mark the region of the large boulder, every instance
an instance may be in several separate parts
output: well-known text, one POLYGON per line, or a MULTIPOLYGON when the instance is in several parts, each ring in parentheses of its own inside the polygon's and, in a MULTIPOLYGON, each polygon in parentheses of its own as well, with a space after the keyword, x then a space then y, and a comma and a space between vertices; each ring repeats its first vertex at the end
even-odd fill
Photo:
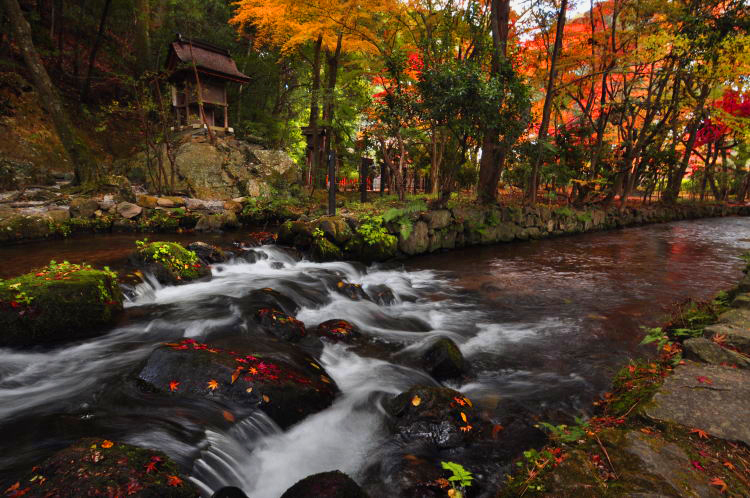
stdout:
POLYGON ((446 449, 459 447, 474 439, 479 430, 479 423, 470 400, 457 391, 449 388, 433 386, 416 386, 388 401, 385 406, 387 412, 390 416, 388 426, 395 436, 404 443, 414 443, 427 444, 437 449, 446 449))
POLYGON ((130 256, 130 262, 139 269, 152 274, 161 284, 170 285, 187 282, 211 276, 211 270, 205 265, 200 263, 199 259, 195 252, 186 249, 178 243, 170 242, 139 242, 136 250, 130 256))
POLYGON ((104 439, 87 438, 79 441, 67 448, 57 452, 32 469, 6 491, 6 496, 73 498, 88 496, 127 496, 180 498, 200 496, 197 488, 163 452, 137 447, 104 439))
POLYGON ((295 301, 273 289, 269 288, 256 289, 237 299, 236 301, 242 314, 247 317, 254 317, 259 310, 266 308, 274 308, 280 310, 289 315, 294 315, 299 311, 300 307, 295 301))
POLYGON ((48 237, 52 232, 53 221, 49 216, 14 214, 8 212, 7 216, 0 219, 0 242, 38 239, 48 237))
MULTIPOLYGON (((229 136, 223 137, 215 136, 213 144, 206 135, 204 130, 190 130, 177 135, 177 143, 174 149, 174 163, 164 158, 167 174, 171 177, 174 164, 176 183, 175 190, 191 192, 194 197, 202 199, 228 200, 247 195, 254 197, 270 194, 273 190, 297 181, 298 169, 294 162, 285 152, 278 150, 267 150, 229 136)), ((142 169, 146 159, 141 153, 130 161, 132 170, 142 169)))
POLYGON ((331 405, 338 390, 336 384, 313 358, 281 343, 253 337, 251 344, 231 344, 231 350, 187 339, 158 347, 145 361, 136 376, 137 381, 142 388, 167 396, 189 397, 217 401, 220 406, 262 410, 284 429, 308 416, 322 410, 331 405))
POLYGON ((309 476, 297 482, 284 493, 280 498, 368 498, 368 496, 355 481, 345 474, 337 470, 333 471, 320 473, 309 476))
POLYGON ((0 281, 0 346, 28 346, 57 342, 96 335, 109 326, 113 325, 122 310, 122 295, 117 282, 117 275, 109 270, 96 270, 85 264, 80 265, 51 262, 48 266, 16 278, 0 281))

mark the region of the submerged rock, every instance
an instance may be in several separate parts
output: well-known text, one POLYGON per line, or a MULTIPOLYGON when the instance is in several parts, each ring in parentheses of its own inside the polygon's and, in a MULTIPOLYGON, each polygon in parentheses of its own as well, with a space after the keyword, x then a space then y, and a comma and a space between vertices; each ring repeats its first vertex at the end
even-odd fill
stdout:
POLYGON ((378 304, 387 306, 394 304, 397 300, 396 296, 392 289, 385 285, 379 284, 380 285, 369 286, 367 291, 372 300, 378 304))
POLYGON ((131 263, 142 271, 152 273, 161 284, 168 285, 188 282, 210 276, 211 272, 209 268, 200 262, 195 252, 186 249, 178 243, 170 242, 154 242, 150 243, 141 243, 137 249, 129 258, 131 263))
POLYGON ((287 490, 280 498, 368 498, 368 495, 362 490, 358 484, 347 475, 337 470, 333 471, 320 473, 309 476, 299 481, 287 490))
POLYGON ((262 410, 282 428, 286 428, 309 415, 319 412, 331 405, 338 390, 336 384, 326 373, 322 366, 309 356, 281 343, 274 343, 254 337, 251 346, 234 347, 230 350, 188 339, 163 345, 152 352, 136 375, 137 382, 145 389, 167 396, 183 396, 217 401, 222 406, 262 410))
POLYGON ((107 440, 88 438, 79 441, 71 446, 56 453, 34 468, 14 485, 15 489, 5 492, 9 496, 75 498, 86 496, 130 496, 153 497, 199 497, 199 492, 195 486, 164 453, 107 440))
POLYGON ((425 352, 423 356, 423 366, 428 373, 437 380, 441 381, 461 377, 466 371, 467 366, 463 356, 457 345, 450 338, 441 338, 432 344, 425 352))
POLYGON ((236 301, 243 315, 247 317, 255 317, 258 311, 265 308, 275 308, 289 315, 294 315, 300 310, 300 306, 292 299, 271 288, 254 289, 248 294, 237 299, 236 301))
POLYGON ((59 264, 53 262, 38 271, 0 282, 0 346, 28 346, 93 336, 114 323, 122 310, 122 294, 117 283, 117 274, 107 270, 96 270, 87 265, 75 265, 66 262, 59 264))
POLYGON ((449 388, 433 386, 416 386, 387 401, 385 408, 391 418, 388 422, 389 428, 397 438, 406 443, 427 443, 439 449, 445 449, 458 447, 474 439, 479 430, 479 423, 470 400, 459 392, 449 388))

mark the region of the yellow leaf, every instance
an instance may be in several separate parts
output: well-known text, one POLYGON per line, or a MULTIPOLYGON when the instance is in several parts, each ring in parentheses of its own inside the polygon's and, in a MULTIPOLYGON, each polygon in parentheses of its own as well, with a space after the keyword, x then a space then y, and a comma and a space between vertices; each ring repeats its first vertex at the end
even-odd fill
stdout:
POLYGON ((268 403, 270 402, 270 398, 266 395, 263 395, 262 398, 264 402, 268 403))
POLYGON ((463 398, 467 404, 471 407, 473 407, 472 402, 468 399, 470 398, 465 397, 463 398))
POLYGON ((246 390, 247 393, 251 393, 253 391, 253 387, 248 387, 246 390))
POLYGON ((421 398, 417 395, 415 395, 412 399, 411 401, 413 406, 419 406, 421 403, 421 398))
POLYGON ((105 449, 111 448, 114 444, 112 441, 108 440, 104 440, 101 444, 101 447, 105 449))
POLYGON ((461 412, 460 415, 462 419, 464 422, 468 422, 466 414, 463 412, 461 412))

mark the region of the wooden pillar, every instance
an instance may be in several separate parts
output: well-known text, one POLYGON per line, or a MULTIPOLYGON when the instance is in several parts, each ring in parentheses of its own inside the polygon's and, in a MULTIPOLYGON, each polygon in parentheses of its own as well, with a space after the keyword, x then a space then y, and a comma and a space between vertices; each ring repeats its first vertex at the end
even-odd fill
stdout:
POLYGON ((359 176, 360 190, 360 203, 367 203, 367 186, 368 168, 368 163, 367 158, 363 157, 361 159, 359 176))
POLYGON ((332 216, 336 214, 335 194, 336 188, 336 180, 335 176, 336 164, 336 157, 335 152, 331 149, 328 156, 328 181, 329 185, 328 196, 328 215, 332 216))

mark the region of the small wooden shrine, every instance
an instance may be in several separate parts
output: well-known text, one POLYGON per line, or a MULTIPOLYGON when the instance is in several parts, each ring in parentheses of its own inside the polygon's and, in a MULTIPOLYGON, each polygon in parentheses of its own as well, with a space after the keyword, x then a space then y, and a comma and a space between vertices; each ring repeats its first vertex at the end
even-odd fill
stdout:
POLYGON ((167 69, 170 73, 172 97, 172 105, 175 111, 177 129, 188 127, 202 127, 206 124, 216 130, 228 132, 234 131, 229 127, 228 112, 227 83, 249 84, 250 78, 239 71, 228 50, 200 40, 185 38, 178 34, 176 39, 170 45, 167 60, 167 69))

